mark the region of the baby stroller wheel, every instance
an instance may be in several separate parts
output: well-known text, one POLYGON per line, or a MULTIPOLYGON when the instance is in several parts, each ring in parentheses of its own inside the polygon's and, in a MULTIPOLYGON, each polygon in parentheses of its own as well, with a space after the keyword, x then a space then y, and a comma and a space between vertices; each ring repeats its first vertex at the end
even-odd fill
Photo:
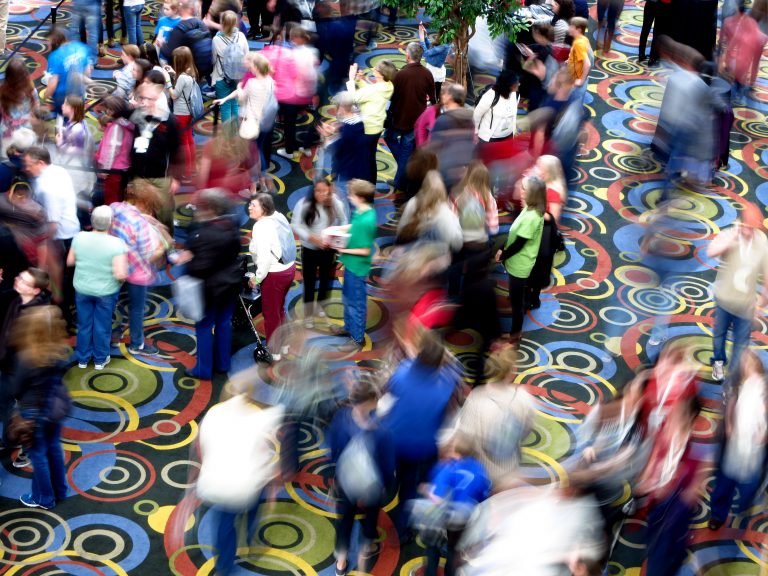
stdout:
POLYGON ((268 364, 272 364, 273 360, 268 350, 262 345, 257 345, 253 352, 253 357, 255 362, 258 363, 263 362, 268 364))

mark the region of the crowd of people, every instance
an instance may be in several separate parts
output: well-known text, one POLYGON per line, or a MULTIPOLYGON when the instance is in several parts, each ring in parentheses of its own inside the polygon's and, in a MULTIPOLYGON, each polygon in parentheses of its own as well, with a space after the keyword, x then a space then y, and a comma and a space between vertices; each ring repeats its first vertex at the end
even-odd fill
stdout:
MULTIPOLYGON (((558 0, 530 5, 530 41, 508 44, 502 69, 486 92, 469 95, 462 79, 450 79, 452 47, 419 23, 418 40, 406 44, 404 66, 382 57, 366 70, 353 61, 358 24, 366 28, 365 47, 374 46, 382 10, 373 2, 340 2, 248 1, 245 21, 240 0, 166 0, 151 40, 144 42, 143 0, 123 0, 121 58, 111 94, 96 105, 101 135, 86 122, 87 90, 102 53, 101 0, 78 0, 71 6, 83 43, 56 28, 48 36, 51 50, 42 99, 20 59, 9 61, 0 90, 1 405, 5 444, 15 450, 14 466, 33 468, 32 491, 20 497, 25 506, 50 509, 67 496, 60 431, 70 403, 62 378, 67 369, 104 371, 122 338, 130 355, 161 355, 157 342, 145 336, 145 303, 159 276, 171 269, 194 280, 196 363, 184 375, 207 382, 232 370, 232 319, 245 280, 259 297, 269 360, 283 363, 299 356, 354 354, 366 347, 368 280, 377 252, 380 144, 385 143, 396 164, 390 190, 397 206, 397 229, 384 283, 391 314, 391 369, 349 381, 346 401, 324 413, 337 507, 336 574, 372 568, 380 511, 398 493, 393 522, 402 546, 418 535, 427 549, 426 574, 434 575, 443 554, 446 574, 601 574, 623 518, 639 514, 648 520, 647 574, 673 576, 683 564, 691 518, 703 489, 706 466, 691 440, 701 384, 687 348, 667 340, 668 317, 658 314, 648 345, 656 364, 625 385, 617 397, 595 406, 580 427, 568 485, 538 489, 525 484, 521 470, 522 445, 535 422, 537 400, 517 383, 515 364, 528 310, 539 308, 559 252, 564 251, 563 220, 590 116, 585 100, 598 52, 610 53, 622 2, 598 1, 597 48, 591 45, 585 1, 558 0), (311 185, 288 219, 276 206, 272 143, 283 142, 275 154, 290 162, 311 162, 311 185), (297 346, 279 335, 286 323, 286 296, 300 274, 303 298, 295 313, 304 332, 338 336, 330 348, 318 351, 307 341, 297 346), (449 353, 445 335, 468 328, 479 335, 477 359, 468 371, 449 353), (194 215, 182 242, 176 242, 176 194, 191 189, 194 215), (198 151, 194 124, 212 110, 222 122, 217 134, 198 151), (333 322, 327 307, 341 265, 343 322, 333 322), (505 272, 509 307, 498 308, 494 273, 505 272), (328 102, 330 114, 314 123, 302 123, 308 112, 328 102), (361 544, 351 542, 357 513, 362 514, 361 544), (241 255, 243 223, 250 227, 247 260, 241 255), (127 319, 114 313, 121 293, 127 301, 127 319), (509 228, 500 232, 500 213, 511 215, 509 228), (270 44, 254 51, 248 42, 267 38, 270 44)), ((659 274, 661 291, 674 270, 666 233, 677 187, 704 188, 729 161, 734 108, 749 94, 766 39, 764 1, 741 3, 724 18, 718 52, 707 57, 655 30, 649 67, 663 60, 671 67, 652 147, 665 166, 663 188, 640 245, 644 263, 659 274)), ((768 300, 768 247, 761 208, 744 201, 739 221, 713 238, 707 254, 722 261, 715 284, 712 378, 723 385, 723 415, 708 529, 717 530, 726 522, 737 490, 739 514, 763 496, 768 456, 768 393, 762 360, 749 346, 752 321, 768 300)), ((236 375, 229 389, 234 395, 209 412, 200 428, 201 466, 198 493, 217 513, 217 573, 229 574, 236 560, 235 515, 247 511, 251 534, 260 502, 272 484, 296 474, 294 436, 311 411, 295 399, 268 410, 248 409, 253 382, 236 375), (267 437, 283 428, 280 466, 267 437)), ((106 19, 109 46, 115 41, 113 5, 106 19)), ((645 19, 637 62, 644 62, 648 29, 645 19)), ((397 9, 390 10, 388 26, 397 22, 397 9)))

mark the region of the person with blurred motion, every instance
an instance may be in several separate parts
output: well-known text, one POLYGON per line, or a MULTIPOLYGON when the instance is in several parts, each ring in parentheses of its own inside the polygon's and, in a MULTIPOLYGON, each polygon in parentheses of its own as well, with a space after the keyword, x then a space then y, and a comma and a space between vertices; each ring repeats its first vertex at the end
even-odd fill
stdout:
POLYGON ((218 129, 218 133, 203 145, 196 178, 198 189, 215 188, 221 188, 228 192, 233 202, 238 203, 242 201, 244 195, 250 196, 251 192, 253 169, 259 166, 258 155, 252 153, 252 143, 240 137, 236 122, 230 122, 218 129))
POLYGON ((401 244, 407 244, 421 240, 443 242, 454 252, 460 250, 463 242, 461 225, 459 218, 454 211, 448 197, 446 188, 440 175, 437 171, 431 171, 426 174, 421 188, 416 196, 408 201, 398 224, 396 243, 401 244))
POLYGON ((611 46, 615 34, 616 22, 620 19, 624 6, 624 0, 598 0, 597 5, 597 19, 598 23, 597 38, 597 45, 598 49, 602 49, 604 56, 611 51, 611 46), (603 42, 600 44, 601 31, 603 35, 603 42))
POLYGON ((281 359, 281 353, 287 353, 277 348, 272 341, 273 334, 285 321, 285 299, 294 279, 296 271, 296 251, 293 233, 288 222, 283 214, 276 211, 272 196, 266 193, 261 193, 252 198, 248 205, 248 214, 254 221, 249 249, 256 267, 255 276, 251 279, 252 287, 261 285, 262 305, 267 343, 271 345, 272 358, 277 361, 281 359))
POLYGON ((395 524, 402 544, 411 538, 407 528, 407 515, 403 505, 416 497, 418 486, 427 479, 427 474, 437 460, 437 432, 455 409, 457 402, 452 402, 460 392, 461 374, 449 358, 440 335, 430 330, 424 330, 414 344, 415 357, 407 357, 397 366, 388 383, 385 395, 379 403, 378 412, 381 416, 382 426, 390 432, 394 440, 397 460, 396 474, 398 479, 400 508, 396 516, 395 524))
POLYGON ((447 188, 452 189, 460 180, 463 175, 467 160, 475 156, 475 130, 472 111, 465 107, 467 93, 465 88, 460 84, 452 82, 440 96, 443 107, 443 112, 436 120, 431 133, 430 146, 437 154, 439 163, 439 170, 447 188))
POLYGON ((724 20, 720 37, 720 51, 719 70, 733 81, 733 103, 738 104, 743 104, 745 98, 757 79, 759 66, 764 47, 768 41, 768 35, 762 32, 756 19, 747 13, 745 0, 740 0, 737 14, 729 17, 724 20))
POLYGON ((258 525, 258 511, 266 487, 277 478, 279 460, 274 440, 282 421, 284 409, 281 405, 266 408, 253 402, 253 375, 246 371, 233 376, 223 392, 221 401, 210 408, 201 422, 198 437, 201 461, 196 486, 196 496, 211 508, 213 531, 216 552, 215 567, 217 575, 227 576, 234 573, 238 546, 238 516, 244 516, 247 542, 252 542, 258 525))
POLYGON ((516 130, 517 110, 519 99, 517 92, 519 82, 515 73, 504 69, 499 75, 494 85, 478 100, 473 113, 473 119, 477 136, 482 142, 498 142, 514 137, 516 130))
POLYGON ((347 184, 354 179, 370 181, 371 154, 375 155, 375 150, 369 146, 369 140, 365 133, 365 124, 354 102, 354 95, 348 92, 341 92, 335 96, 337 125, 335 141, 331 144, 332 148, 332 168, 336 184, 337 191, 342 200, 351 205, 351 201, 348 197, 347 184))
POLYGON ((75 268, 73 284, 76 292, 77 322, 77 337, 75 351, 79 368, 85 369, 93 357, 95 370, 102 370, 110 361, 110 346, 112 327, 112 319, 122 283, 128 277, 128 248, 122 239, 108 234, 113 220, 113 210, 107 206, 99 206, 92 211, 91 218, 92 231, 79 233, 73 240, 67 259, 67 265, 75 268))
POLYGON ((727 520, 736 491, 739 495, 736 515, 747 511, 759 497, 759 489, 764 483, 768 469, 768 387, 763 363, 754 351, 746 350, 741 357, 740 383, 734 387, 734 399, 725 406, 725 416, 721 431, 722 439, 711 498, 709 530, 718 530, 727 520))
POLYGON ((725 376, 724 365, 729 364, 734 367, 740 366, 740 356, 749 343, 753 320, 768 301, 768 240, 763 230, 763 215, 756 205, 747 202, 739 220, 734 226, 719 233, 714 237, 707 249, 707 257, 720 259, 721 263, 718 269, 714 287, 715 309, 715 321, 713 336, 712 376, 717 381, 722 381, 725 376), (733 344, 729 359, 726 354, 726 337, 729 329, 732 330, 733 344), (761 275, 762 294, 757 293, 761 275))
POLYGON ((418 32, 420 45, 423 51, 423 56, 425 63, 425 67, 429 70, 433 77, 435 86, 435 95, 439 98, 443 82, 445 82, 447 73, 445 65, 446 61, 451 53, 453 46, 450 42, 440 43, 441 34, 437 33, 434 42, 430 41, 426 28, 422 22, 419 22, 418 32))
POLYGON ((29 308, 17 319, 12 330, 12 344, 17 352, 18 366, 13 384, 17 402, 15 429, 20 441, 28 450, 32 468, 31 492, 21 495, 20 500, 24 506, 49 510, 66 498, 68 489, 61 438, 62 421, 68 414, 71 404, 71 400, 63 379, 70 350, 67 340, 66 327, 58 307, 44 305, 29 308))
POLYGON ((534 398, 522 385, 515 382, 517 376, 516 365, 517 352, 512 346, 506 346, 492 354, 494 370, 487 384, 474 388, 467 398, 459 413, 455 429, 456 435, 468 443, 478 460, 487 472, 495 491, 504 490, 518 475, 522 452, 522 443, 533 428, 536 404, 534 398))
POLYGON ((70 41, 65 31, 60 28, 52 28, 48 35, 51 52, 48 57, 48 68, 49 78, 45 91, 46 99, 52 101, 53 111, 57 114, 61 114, 63 102, 66 96, 73 95, 84 98, 86 94, 86 88, 93 63, 88 46, 80 42, 70 41))
POLYGON ((365 179, 374 184, 377 180, 377 164, 376 157, 378 144, 384 130, 384 126, 388 109, 394 88, 392 82, 397 72, 396 66, 388 60, 380 60, 372 70, 369 82, 362 83, 363 76, 356 63, 352 64, 349 71, 349 80, 346 86, 355 103, 359 108, 363 121, 368 152, 369 170, 365 179))
POLYGON ((424 52, 418 42, 410 42, 406 48, 406 65, 395 75, 389 112, 391 116, 391 126, 386 129, 385 139, 397 165, 397 170, 392 185, 396 191, 406 191, 407 183, 405 175, 408 161, 414 149, 415 143, 414 129, 416 121, 429 104, 436 104, 433 75, 420 62, 424 52))
POLYGON ((662 425, 646 466, 633 490, 634 494, 642 499, 642 506, 648 510, 647 557, 645 564, 645 574, 657 576, 676 576, 686 557, 686 551, 691 522, 699 500, 699 492, 703 485, 706 471, 694 451, 692 434, 695 420, 702 406, 694 395, 675 405, 662 425))
POLYGON ((327 323, 325 307, 336 272, 336 254, 322 233, 327 227, 344 225, 348 222, 346 208, 334 191, 333 184, 326 180, 318 180, 305 197, 301 198, 293 209, 291 224, 293 231, 301 243, 301 261, 303 285, 304 326, 313 329, 315 316, 327 323))
POLYGON ((125 101, 115 96, 109 96, 102 103, 102 114, 99 118, 99 123, 103 128, 103 133, 96 152, 95 159, 96 166, 103 171, 110 171, 106 174, 96 174, 101 181, 104 203, 109 205, 115 202, 121 202, 124 198, 124 194, 128 179, 128 171, 130 167, 130 158, 134 136, 133 125, 128 120, 130 109, 125 101))
POLYGON ((509 230, 508 236, 503 248, 497 251, 496 262, 503 262, 509 281, 509 298, 512 311, 512 321, 508 338, 516 346, 521 339, 525 309, 525 294, 527 282, 536 260, 541 242, 545 217, 551 217, 546 214, 546 185, 539 177, 526 177, 522 184, 522 199, 525 207, 515 220, 509 230))
POLYGON ((587 89, 588 77, 592 66, 592 62, 590 56, 590 51, 589 41, 585 35, 588 27, 588 21, 583 18, 575 17, 570 20, 569 33, 573 39, 573 41, 567 62, 567 69, 573 81, 576 96, 580 102, 583 102, 587 89))
POLYGON ((355 209, 350 224, 334 229, 339 233, 350 234, 345 248, 335 248, 340 255, 339 260, 344 266, 342 301, 344 308, 344 328, 335 332, 339 335, 349 336, 349 340, 336 348, 343 352, 356 352, 364 346, 367 315, 367 279, 370 272, 375 249, 375 240, 377 228, 376 212, 373 207, 375 191, 373 184, 364 180, 356 179, 349 182, 348 186, 349 200, 355 209))
POLYGON ((190 229, 185 251, 179 254, 177 264, 187 263, 186 271, 190 276, 203 280, 204 317, 195 324, 197 343, 197 361, 194 368, 185 370, 185 376, 202 380, 211 380, 214 372, 229 372, 231 364, 232 317, 242 281, 239 263, 240 245, 240 233, 231 216, 233 208, 227 192, 219 189, 206 189, 199 193, 195 219, 190 229))
POLYGON ((349 392, 349 406, 339 409, 334 416, 327 433, 331 454, 331 459, 335 464, 335 477, 334 488, 336 499, 336 542, 335 551, 337 576, 346 575, 350 567, 349 555, 353 526, 356 514, 362 514, 357 570, 366 573, 371 569, 370 559, 378 536, 377 525, 380 510, 385 504, 395 485, 395 455, 393 438, 386 428, 379 426, 374 416, 379 395, 376 383, 371 377, 363 376, 353 383, 349 392))

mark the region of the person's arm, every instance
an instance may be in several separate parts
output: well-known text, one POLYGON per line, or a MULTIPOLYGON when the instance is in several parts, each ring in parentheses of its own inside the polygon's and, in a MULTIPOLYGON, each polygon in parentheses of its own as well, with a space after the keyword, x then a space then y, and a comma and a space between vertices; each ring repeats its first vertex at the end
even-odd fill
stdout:
POLYGON ((520 251, 524 246, 528 239, 519 236, 508 246, 502 250, 498 250, 496 257, 497 262, 502 262, 507 260, 520 251))
POLYGON ((558 202, 553 202, 549 204, 549 212, 554 220, 555 222, 559 222, 561 217, 562 211, 562 204, 558 202))
POLYGON ((720 233, 711 241, 706 254, 711 258, 717 258, 723 255, 726 251, 730 249, 737 240, 738 230, 738 224, 731 229, 720 233))
POLYGON ((316 245, 321 245, 323 242, 316 242, 317 236, 310 233, 310 230, 304 221, 305 202, 302 198, 296 205, 293 211, 291 219, 291 228, 300 241, 305 242, 310 242, 316 245), (312 239, 314 235, 315 240, 312 239))
POLYGON ((581 86, 586 84, 588 79, 589 74, 591 67, 591 61, 590 61, 587 49, 579 51, 584 53, 582 55, 580 52, 579 56, 582 62, 582 73, 579 79, 575 82, 575 86, 581 86))
POLYGON ((113 257, 112 262, 112 273, 115 279, 119 281, 123 281, 127 278, 128 272, 128 267, 127 256, 125 252, 113 257))
POLYGON ((67 256, 66 264, 69 268, 75 266, 76 262, 76 256, 75 252, 74 247, 71 247, 69 252, 67 256))
POLYGON ((256 270, 254 280, 255 284, 260 284, 265 278, 268 273, 275 258, 270 247, 275 243, 279 243, 276 232, 271 222, 260 224, 257 222, 254 226, 254 233, 250 246, 253 260, 256 265, 256 270))
POLYGON ((58 85, 59 79, 59 75, 51 75, 49 78, 45 93, 46 95, 46 99, 52 101, 58 85))
POLYGON ((489 99, 489 94, 493 94, 493 89, 490 89, 483 95, 477 104, 473 112, 473 120, 475 127, 476 134, 486 113, 490 110, 493 99, 492 95, 489 99))

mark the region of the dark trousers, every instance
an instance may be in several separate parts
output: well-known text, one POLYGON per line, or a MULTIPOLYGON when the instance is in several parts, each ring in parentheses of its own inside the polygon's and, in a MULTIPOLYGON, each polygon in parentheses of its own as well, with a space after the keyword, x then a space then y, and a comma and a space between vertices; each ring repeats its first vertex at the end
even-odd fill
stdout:
POLYGON ((405 510, 405 503, 418 497, 418 488, 420 484, 427 481, 428 475, 436 461, 436 457, 428 457, 419 460, 415 460, 408 458, 398 458, 396 465, 396 476, 398 480, 398 504, 397 509, 394 514, 394 523, 398 533, 401 538, 406 535, 408 523, 408 516, 405 510))
POLYGON ((359 508, 356 504, 351 502, 341 490, 337 488, 337 510, 338 518, 336 522, 336 544, 335 549, 337 554, 342 553, 349 554, 351 538, 355 516, 358 511, 362 513, 361 526, 361 530, 362 538, 368 543, 374 542, 378 536, 377 529, 377 522, 380 508, 378 505, 359 508))
POLYGON ((510 331, 510 335, 515 337, 521 334, 523 325, 525 308, 525 291, 527 279, 514 277, 508 274, 509 284, 509 299, 512 312, 512 323, 510 331))
POLYGON ((654 506, 648 515, 648 545, 646 575, 651 576, 675 576, 685 559, 690 522, 693 516, 693 512, 677 493, 654 506))
POLYGON ((234 302, 230 303, 221 303, 217 306, 206 310, 203 319, 196 323, 197 351, 197 364, 193 372, 198 378, 211 381, 215 364, 217 371, 228 372, 230 368, 231 358, 232 318, 234 310, 234 302))
POLYGON ((273 21, 273 13, 267 9, 267 0, 247 0, 247 12, 250 28, 254 31, 267 28, 271 26, 273 21))
POLYGON ((336 267, 335 255, 335 251, 331 250, 316 250, 302 247, 301 252, 303 281, 304 285, 303 298, 304 303, 314 302, 315 298, 315 284, 318 279, 317 301, 320 302, 327 300, 330 287, 336 267))
POLYGON ((378 174, 377 153, 378 143, 381 137, 382 133, 372 134, 373 135, 366 134, 365 139, 369 152, 368 156, 369 160, 369 176, 367 180, 375 185, 377 181, 378 174))
MULTIPOLYGON (((659 2, 646 0, 643 11, 643 16, 642 27, 639 42, 639 49, 638 53, 640 57, 644 57, 646 54, 646 48, 648 36, 657 16, 659 2)), ((657 35, 655 32, 652 45, 651 56, 653 58, 658 58, 658 44, 656 40, 657 35)))
POLYGON ((75 292, 73 284, 74 272, 74 267, 67 266, 66 261, 72 242, 72 238, 60 240, 60 245, 63 269, 61 290, 62 294, 62 300, 60 306, 62 310, 63 317, 66 322, 68 327, 74 327, 75 325, 72 309, 75 304, 75 292))
POLYGON ((768 463, 768 453, 764 454, 763 463, 758 469, 758 473, 752 478, 744 482, 733 479, 727 476, 723 469, 722 454, 725 448, 723 448, 715 477, 714 488, 711 495, 711 519, 724 523, 727 519, 736 490, 738 489, 739 497, 736 513, 741 513, 750 508, 765 477, 765 470, 768 463))
MULTIPOLYGON (((108 40, 114 40, 115 36, 114 23, 114 0, 106 0, 104 5, 105 7, 105 24, 108 40)), ((123 39, 127 39, 127 34, 125 22, 124 18, 120 18, 120 26, 121 36, 123 39)), ((118 0, 118 8, 119 6, 118 14, 122 14, 123 10, 123 0, 118 0)))
MULTIPOLYGON (((443 576, 454 576, 456 573, 456 549, 463 533, 463 529, 455 530, 448 529, 446 532, 446 561, 443 576)), ((437 576, 440 557, 440 547, 436 544, 431 544, 427 546, 426 553, 427 562, 424 572, 424 576, 437 576)))
POLYGON ((298 149, 297 134, 297 123, 299 115, 305 110, 306 106, 294 104, 279 103, 279 111, 282 119, 284 135, 284 147, 287 153, 292 154, 298 149))

